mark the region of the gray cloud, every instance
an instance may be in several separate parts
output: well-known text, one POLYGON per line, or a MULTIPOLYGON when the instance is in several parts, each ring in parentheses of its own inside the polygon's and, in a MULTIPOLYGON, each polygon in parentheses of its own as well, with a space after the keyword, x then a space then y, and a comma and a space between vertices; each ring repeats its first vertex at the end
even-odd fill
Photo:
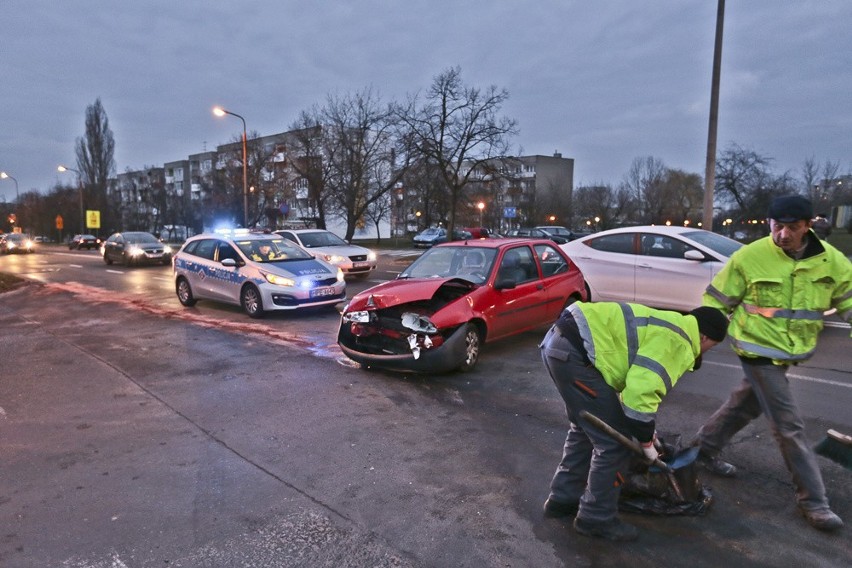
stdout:
MULTIPOLYGON (((57 163, 74 163, 74 140, 83 134, 85 108, 100 96, 115 134, 117 170, 162 164, 231 140, 240 131, 239 121, 213 118, 209 110, 218 103, 246 117, 248 128, 264 135, 286 130, 301 110, 322 102, 330 92, 352 92, 371 85, 386 98, 399 98, 428 87, 434 74, 460 64, 466 83, 483 87, 493 84, 510 90, 505 113, 518 120, 521 133, 515 144, 526 153, 561 153, 576 160, 576 183, 618 182, 635 157, 652 155, 675 167, 703 174, 716 4, 698 0, 643 2, 624 0, 601 2, 543 0, 535 3, 437 0, 383 1, 157 1, 122 3, 104 0, 1 0, 3 33, 0 37, 0 168, 17 177, 22 191, 35 187, 44 190, 66 178, 54 172, 57 163)), ((719 132, 719 148, 733 141, 773 157, 779 170, 797 170, 808 156, 839 161, 843 170, 850 167, 849 53, 852 6, 849 2, 789 3, 755 0, 727 4, 719 132)), ((0 181, 0 196, 13 190, 0 181)))

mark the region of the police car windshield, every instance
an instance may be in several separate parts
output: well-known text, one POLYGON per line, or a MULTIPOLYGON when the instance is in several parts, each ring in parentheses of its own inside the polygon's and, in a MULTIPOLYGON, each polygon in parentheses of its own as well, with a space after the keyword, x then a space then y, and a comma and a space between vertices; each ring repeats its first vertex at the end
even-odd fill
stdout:
POLYGON ((288 240, 282 238, 278 239, 266 239, 236 240, 235 243, 244 255, 252 261, 263 263, 274 262, 283 262, 297 260, 305 260, 313 258, 311 255, 288 240))

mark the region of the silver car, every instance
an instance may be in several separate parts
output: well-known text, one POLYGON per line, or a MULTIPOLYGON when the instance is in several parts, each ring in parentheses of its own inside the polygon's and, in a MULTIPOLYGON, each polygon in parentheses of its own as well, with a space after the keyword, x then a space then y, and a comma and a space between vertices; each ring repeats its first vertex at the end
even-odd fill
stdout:
POLYGON ((377 257, 375 253, 367 248, 356 245, 352 245, 330 231, 318 229, 299 229, 297 230, 279 230, 274 232, 294 242, 307 250, 316 257, 337 266, 347 275, 354 275, 366 277, 377 267, 377 257))
POLYGON ((259 318, 269 311, 290 310, 320 306, 332 306, 346 299, 345 283, 342 271, 337 267, 316 258, 293 242, 273 234, 260 234, 238 231, 229 233, 203 234, 188 239, 174 257, 173 269, 178 300, 185 306, 192 306, 200 299, 215 300, 241 306, 250 317, 259 318))

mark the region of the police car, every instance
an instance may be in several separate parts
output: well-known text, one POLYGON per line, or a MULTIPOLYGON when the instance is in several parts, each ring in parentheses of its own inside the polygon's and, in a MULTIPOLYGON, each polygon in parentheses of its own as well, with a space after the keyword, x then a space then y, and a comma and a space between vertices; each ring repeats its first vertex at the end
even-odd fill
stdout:
POLYGON ((176 293, 182 306, 193 306, 199 299, 212 300, 238 305, 252 318, 262 318, 265 312, 334 305, 346 298, 344 277, 341 269, 316 258, 293 242, 278 235, 253 233, 242 230, 236 230, 195 236, 188 239, 174 257, 173 266, 176 293))

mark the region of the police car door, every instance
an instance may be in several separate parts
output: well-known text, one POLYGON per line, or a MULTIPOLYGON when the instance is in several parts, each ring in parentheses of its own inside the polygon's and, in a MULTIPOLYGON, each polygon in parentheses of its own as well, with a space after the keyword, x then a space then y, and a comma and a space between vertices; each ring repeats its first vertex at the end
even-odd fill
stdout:
POLYGON ((241 287, 246 278, 242 270, 244 260, 230 243, 220 240, 218 244, 214 268, 210 274, 209 288, 214 297, 226 302, 239 304, 241 287), (226 259, 232 259, 236 262, 236 266, 223 266, 222 261, 226 259))

